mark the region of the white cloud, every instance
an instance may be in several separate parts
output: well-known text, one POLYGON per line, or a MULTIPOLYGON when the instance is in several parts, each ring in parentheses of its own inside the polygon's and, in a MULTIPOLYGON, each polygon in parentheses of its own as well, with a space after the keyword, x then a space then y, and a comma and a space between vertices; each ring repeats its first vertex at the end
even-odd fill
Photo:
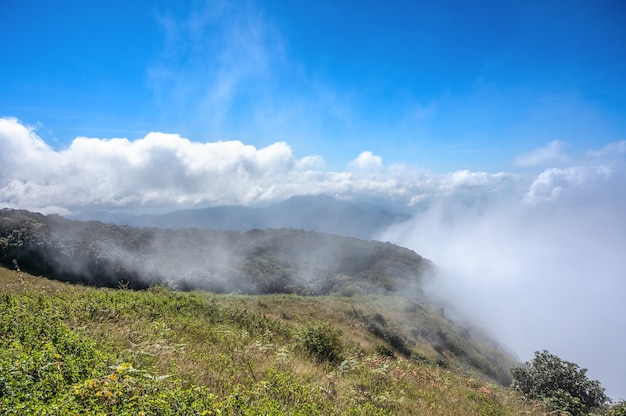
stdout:
POLYGON ((364 151, 358 155, 358 157, 349 163, 349 167, 356 170, 363 171, 374 171, 382 168, 382 157, 374 155, 371 151, 364 151))
POLYGON ((36 209, 53 205, 67 208, 97 207, 183 206, 187 205, 254 202, 279 177, 292 171, 298 162, 285 142, 279 142, 260 149, 235 141, 204 143, 193 142, 174 134, 150 133, 145 138, 134 141, 123 139, 103 139, 79 137, 66 149, 59 152, 52 150, 29 128, 12 119, 0 119, 1 155, 0 204, 36 209))
POLYGON ((453 172, 442 177, 440 189, 441 193, 453 193, 461 189, 482 189, 486 188, 491 189, 497 189, 497 184, 501 182, 509 180, 516 177, 515 175, 507 173, 498 173, 494 174, 478 171, 473 172, 468 170, 461 170, 453 172))
POLYGON ((297 169, 302 170, 316 169, 320 169, 324 168, 325 164, 323 157, 319 155, 308 156, 304 157, 298 161, 296 165, 297 169))
POLYGON ((559 165, 568 161, 569 159, 566 153, 567 147, 567 143, 556 140, 551 142, 546 146, 532 151, 526 154, 518 156, 514 161, 514 165, 521 167, 531 167, 553 165, 559 165))
POLYGON ((610 178, 612 173, 610 168, 604 164, 599 166, 556 168, 549 168, 542 172, 538 176, 532 183, 524 198, 527 203, 535 203, 548 200, 553 200, 563 196, 563 193, 568 191, 568 189, 573 189, 576 193, 580 192, 580 188, 586 185, 596 186, 598 183, 602 183, 610 178))
POLYGON ((581 187, 591 187, 609 180, 620 172, 621 160, 611 151, 611 158, 602 156, 603 152, 589 153, 587 165, 546 169, 537 175, 522 175, 504 172, 494 173, 464 170, 443 174, 435 174, 423 168, 405 164, 395 164, 385 168, 380 157, 366 150, 349 164, 349 171, 335 172, 325 170, 323 156, 310 154, 297 159, 288 143, 278 142, 259 149, 239 141, 195 142, 176 134, 151 133, 137 140, 122 138, 107 139, 78 137, 64 150, 54 151, 29 127, 12 118, 2 118, 0 122, 0 205, 51 211, 62 206, 64 210, 161 207, 170 208, 231 204, 254 204, 259 202, 280 200, 294 195, 327 193, 347 197, 362 195, 389 198, 400 204, 424 206, 438 199, 462 200, 469 205, 504 198, 534 204, 550 201, 581 187))
POLYGON ((610 143, 598 150, 592 150, 588 152, 590 157, 594 158, 607 159, 605 158, 613 159, 621 157, 626 153, 626 140, 621 140, 621 141, 610 143))

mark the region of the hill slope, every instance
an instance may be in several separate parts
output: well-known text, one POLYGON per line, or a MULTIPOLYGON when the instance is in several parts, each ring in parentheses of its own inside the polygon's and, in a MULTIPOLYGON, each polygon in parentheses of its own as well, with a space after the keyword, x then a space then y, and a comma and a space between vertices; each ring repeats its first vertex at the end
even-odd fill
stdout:
POLYGON ((17 259, 24 270, 62 280, 116 287, 121 279, 134 288, 144 288, 158 282, 165 282, 173 288, 186 289, 200 288, 217 292, 325 294, 333 292, 350 293, 419 292, 422 280, 432 271, 431 263, 412 251, 392 244, 291 229, 252 230, 245 233, 224 231, 190 229, 176 230, 119 226, 92 221, 71 221, 58 216, 45 216, 25 211, 2 209, 0 213, 0 262, 10 267, 12 259, 17 259))
POLYGON ((406 358, 427 357, 432 361, 449 362, 507 385, 510 381, 509 368, 516 363, 475 329, 464 328, 446 318, 443 309, 431 302, 421 290, 424 279, 433 278, 433 264, 410 250, 390 244, 297 230, 256 230, 245 233, 189 229, 176 231, 172 230, 123 227, 95 222, 72 221, 56 216, 45 216, 25 211, 0 210, 0 262, 11 268, 14 258, 23 270, 60 280, 112 287, 119 286, 144 289, 160 284, 176 289, 199 289, 224 293, 323 295, 341 295, 345 303, 350 296, 361 300, 368 296, 394 296, 377 311, 363 305, 342 306, 343 313, 349 313, 353 322, 368 331, 370 337, 389 345, 391 351, 406 358))
POLYGON ((445 321, 430 308, 393 295, 360 297, 277 295, 250 296, 175 292, 158 286, 145 291, 99 289, 57 282, 0 267, 0 414, 61 414, 174 415, 178 414, 277 415, 287 414, 358 415, 542 415, 542 408, 523 403, 515 392, 483 380, 479 374, 465 371, 448 351, 436 352, 417 343, 409 349, 423 349, 407 358, 394 349, 403 325, 423 313, 447 329, 445 321), (380 337, 380 332, 384 332, 397 336, 380 337))

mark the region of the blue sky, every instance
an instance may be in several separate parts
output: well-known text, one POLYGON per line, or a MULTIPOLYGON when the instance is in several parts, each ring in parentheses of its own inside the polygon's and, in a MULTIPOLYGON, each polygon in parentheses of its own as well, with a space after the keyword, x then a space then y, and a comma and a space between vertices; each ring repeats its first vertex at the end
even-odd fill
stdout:
POLYGON ((177 133, 194 141, 238 140, 260 147, 279 141, 288 142, 297 157, 320 153, 329 168, 342 168, 365 149, 381 157, 385 164, 408 161, 440 173, 460 169, 495 171, 513 169, 511 162, 517 155, 559 140, 567 143, 571 152, 582 152, 624 138, 626 129, 626 6, 621 1, 441 2, 308 2, 304 1, 216 2, 79 2, 40 2, 5 0, 0 5, 5 58, 0 68, 0 113, 38 127, 37 133, 51 146, 62 150, 77 136, 138 139, 153 131, 177 133))

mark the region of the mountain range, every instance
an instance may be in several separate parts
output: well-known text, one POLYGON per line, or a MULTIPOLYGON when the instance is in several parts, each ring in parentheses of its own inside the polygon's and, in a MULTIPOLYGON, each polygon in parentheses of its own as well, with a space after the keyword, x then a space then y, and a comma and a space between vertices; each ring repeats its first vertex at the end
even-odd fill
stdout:
POLYGON ((236 205, 211 207, 198 209, 178 210, 162 214, 145 214, 139 215, 101 211, 87 211, 67 216, 71 220, 92 220, 121 225, 178 229, 189 228, 242 231, 248 231, 253 229, 290 228, 329 233, 364 239, 375 239, 377 235, 392 224, 408 219, 406 214, 395 212, 371 203, 344 201, 325 195, 308 195, 293 197, 281 202, 262 207, 249 207, 236 205))

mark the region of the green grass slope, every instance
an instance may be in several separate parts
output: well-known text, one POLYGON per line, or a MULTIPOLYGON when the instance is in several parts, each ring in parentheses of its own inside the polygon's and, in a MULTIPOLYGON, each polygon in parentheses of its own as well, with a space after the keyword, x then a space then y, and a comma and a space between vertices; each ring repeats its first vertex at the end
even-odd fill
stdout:
POLYGON ((219 295, 198 291, 181 293, 158 286, 142 291, 86 287, 59 282, 0 267, 0 414, 7 415, 283 415, 543 415, 541 407, 523 402, 516 393, 469 369, 475 353, 461 333, 428 306, 393 295, 359 296, 239 295, 219 295))

